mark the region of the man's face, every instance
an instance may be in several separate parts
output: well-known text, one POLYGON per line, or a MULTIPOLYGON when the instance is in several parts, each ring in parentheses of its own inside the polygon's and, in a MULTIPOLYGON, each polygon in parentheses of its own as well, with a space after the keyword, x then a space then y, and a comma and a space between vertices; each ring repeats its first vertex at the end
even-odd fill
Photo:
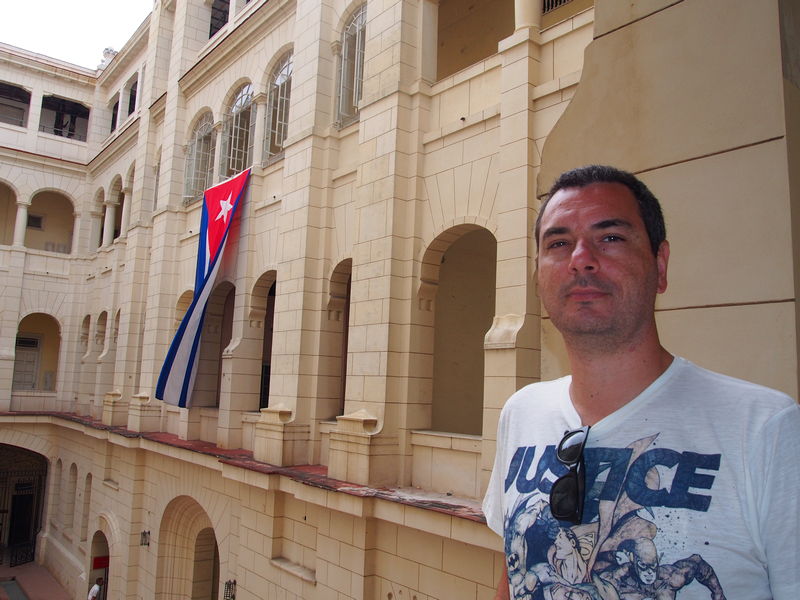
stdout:
POLYGON ((547 204, 541 223, 537 275, 540 297, 554 324, 568 341, 588 341, 605 346, 631 343, 650 327, 654 327, 653 312, 656 294, 665 291, 667 283, 666 275, 669 250, 667 242, 663 242, 656 257, 651 253, 650 242, 635 199, 627 186, 615 183, 599 183, 580 188, 568 188, 558 191, 547 204))

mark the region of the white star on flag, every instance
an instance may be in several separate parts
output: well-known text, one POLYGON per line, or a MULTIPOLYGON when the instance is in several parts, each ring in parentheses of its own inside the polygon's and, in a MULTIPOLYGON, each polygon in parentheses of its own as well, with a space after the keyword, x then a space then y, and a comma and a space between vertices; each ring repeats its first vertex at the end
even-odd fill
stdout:
POLYGON ((229 194, 228 198, 220 202, 220 211, 215 220, 216 221, 223 219, 223 223, 227 223, 227 214, 231 211, 233 207, 231 201, 232 196, 233 195, 229 194))

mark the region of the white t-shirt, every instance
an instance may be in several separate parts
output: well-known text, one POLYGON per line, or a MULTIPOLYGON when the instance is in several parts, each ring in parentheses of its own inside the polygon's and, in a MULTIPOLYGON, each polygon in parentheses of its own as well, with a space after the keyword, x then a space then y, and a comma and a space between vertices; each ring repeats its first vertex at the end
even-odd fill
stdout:
POLYGON ((553 481, 568 471, 556 460, 555 449, 565 432, 582 426, 569 397, 570 377, 525 386, 510 398, 501 413, 495 464, 483 506, 489 527, 504 538, 511 598, 530 600, 701 600, 799 600, 800 589, 800 407, 786 394, 699 368, 680 357, 639 396, 591 427, 585 451, 586 485, 584 516, 580 526, 558 521, 550 514, 549 493, 553 481))
POLYGON ((87 595, 87 600, 94 600, 99 597, 100 586, 96 583, 90 588, 90 590, 88 596, 87 595))

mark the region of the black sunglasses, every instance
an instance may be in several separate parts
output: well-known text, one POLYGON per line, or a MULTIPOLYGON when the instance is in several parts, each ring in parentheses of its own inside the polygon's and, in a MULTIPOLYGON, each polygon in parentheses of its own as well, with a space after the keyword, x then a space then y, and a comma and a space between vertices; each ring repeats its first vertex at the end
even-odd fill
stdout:
POLYGON ((556 453, 557 460, 569 468, 568 472, 553 483, 550 494, 550 506, 551 514, 557 519, 579 524, 582 520, 584 504, 585 474, 583 454, 590 427, 584 426, 578 429, 567 431, 558 445, 556 453))

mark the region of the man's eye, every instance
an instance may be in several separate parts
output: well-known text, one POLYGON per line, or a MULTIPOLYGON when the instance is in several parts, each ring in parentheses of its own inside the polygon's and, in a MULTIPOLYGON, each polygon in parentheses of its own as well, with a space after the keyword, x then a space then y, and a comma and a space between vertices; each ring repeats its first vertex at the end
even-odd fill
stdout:
POLYGON ((601 239, 604 241, 615 242, 620 241, 624 241, 623 237, 616 234, 608 234, 601 239))
POLYGON ((551 249, 565 246, 568 243, 564 240, 557 240, 552 242, 547 245, 547 248, 551 249))

